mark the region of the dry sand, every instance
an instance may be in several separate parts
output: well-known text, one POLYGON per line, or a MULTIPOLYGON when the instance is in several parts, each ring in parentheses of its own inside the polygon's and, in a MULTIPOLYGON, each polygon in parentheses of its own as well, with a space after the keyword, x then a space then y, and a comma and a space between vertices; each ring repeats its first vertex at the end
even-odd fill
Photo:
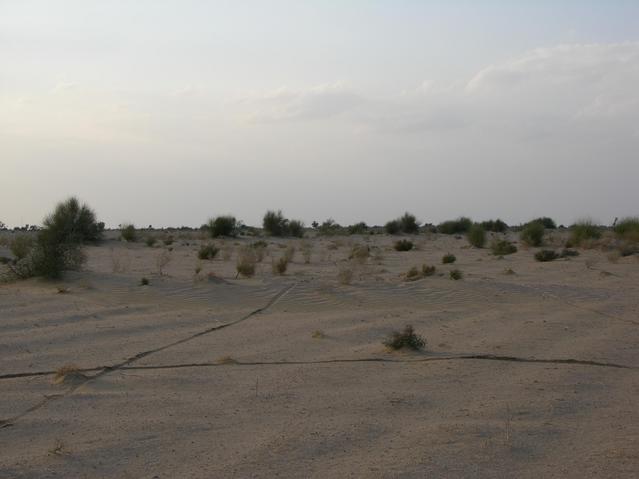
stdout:
POLYGON ((305 240, 313 248, 310 264, 304 263, 299 240, 269 240, 268 253, 253 279, 235 279, 235 256, 247 239, 217 241, 224 249, 214 261, 197 261, 198 239, 177 239, 161 276, 157 260, 167 247, 109 241, 98 247, 89 247, 86 268, 54 283, 34 279, 0 286, 0 478, 97 477, 138 478, 314 477, 432 478, 638 477, 639 465, 639 264, 633 256, 611 263, 602 251, 584 250, 579 257, 547 263, 535 263, 532 248, 501 259, 451 236, 414 237, 419 250, 399 253, 391 249, 393 238, 380 236, 325 238, 305 240), (411 323, 428 342, 425 352, 388 352, 381 343, 389 333, 411 323), (285 276, 273 276, 271 265, 290 243, 298 248, 285 276), (440 274, 412 282, 403 281, 407 269, 435 263, 440 274), (348 264, 351 247, 357 243, 368 244, 375 255, 363 264, 348 264), (349 266, 354 273, 351 285, 338 282, 338 270, 349 266), (81 369, 64 379, 53 372, 68 364, 81 369), (450 251, 458 257, 455 265, 441 265, 441 256, 450 251), (447 275, 452 268, 463 270, 464 280, 452 282, 447 275), (150 286, 139 286, 143 276, 150 280, 150 286))

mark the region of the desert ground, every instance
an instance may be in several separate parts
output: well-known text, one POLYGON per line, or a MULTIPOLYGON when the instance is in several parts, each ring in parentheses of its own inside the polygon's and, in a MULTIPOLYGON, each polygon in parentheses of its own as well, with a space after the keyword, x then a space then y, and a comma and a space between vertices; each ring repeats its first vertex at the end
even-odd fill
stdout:
POLYGON ((519 252, 500 258, 485 249, 471 248, 463 237, 432 234, 411 236, 418 249, 400 253, 391 247, 397 238, 385 235, 283 239, 264 238, 268 246, 253 278, 236 277, 236 259, 239 249, 256 238, 213 240, 221 250, 214 260, 198 260, 197 251, 205 240, 192 233, 176 233, 172 245, 121 242, 113 235, 98 246, 86 246, 86 267, 55 282, 33 279, 0 284, 0 478, 360 478, 633 478, 639 475, 639 268, 638 256, 614 257, 599 249, 581 249, 579 256, 543 263, 533 260, 535 249, 518 244, 519 252), (390 351, 381 342, 409 323, 427 342, 424 351, 390 351), (437 274, 407 282, 406 271, 424 264, 437 266, 437 274), (285 275, 273 274, 272 263, 296 247, 285 275), (368 258, 349 259, 354 245, 366 245, 371 252, 368 258), (458 260, 444 266, 440 258, 450 251, 458 260), (464 272, 461 281, 448 278, 452 268, 464 272))

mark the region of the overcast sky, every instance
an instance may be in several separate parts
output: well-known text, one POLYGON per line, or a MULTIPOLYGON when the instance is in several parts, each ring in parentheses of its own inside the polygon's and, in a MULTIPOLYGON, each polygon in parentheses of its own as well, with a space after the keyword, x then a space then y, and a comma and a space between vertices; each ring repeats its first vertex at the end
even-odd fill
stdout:
POLYGON ((287 216, 309 222, 332 217, 339 222, 380 224, 408 210, 429 223, 464 215, 480 220, 499 217, 514 224, 545 214, 564 224, 586 216, 608 225, 616 216, 639 215, 639 1, 326 1, 0 0, 0 220, 10 225, 40 222, 59 200, 74 194, 91 205, 108 226, 130 221, 138 225, 200 225, 213 215, 231 213, 249 224, 259 224, 266 209, 283 209, 287 216))

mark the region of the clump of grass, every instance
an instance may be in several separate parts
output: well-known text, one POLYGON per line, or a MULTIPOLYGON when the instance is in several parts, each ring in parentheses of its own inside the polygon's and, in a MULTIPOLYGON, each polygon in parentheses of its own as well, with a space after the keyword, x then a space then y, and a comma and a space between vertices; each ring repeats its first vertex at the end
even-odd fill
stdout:
POLYGON ((125 241, 129 242, 133 242, 137 241, 137 233, 134 225, 132 224, 125 224, 121 225, 121 238, 125 241))
POLYGON ((454 254, 448 253, 442 257, 442 264, 451 264, 455 262, 456 261, 456 257, 454 254))
POLYGON ((570 242, 575 246, 584 245, 585 241, 599 239, 601 236, 601 229, 589 220, 582 220, 571 226, 571 231, 570 242))
POLYGON ((413 249, 414 245, 412 241, 404 239, 402 239, 394 243, 394 249, 397 251, 409 251, 413 249))
POLYGON ((530 221, 532 222, 541 223, 545 229, 556 229, 557 227, 555 222, 552 218, 548 217, 540 217, 530 221))
POLYGON ((237 274, 246 277, 251 277, 255 275, 257 259, 254 248, 247 247, 239 249, 236 265, 237 274))
POLYGON ((288 266, 288 262, 289 262, 285 255, 278 260, 273 262, 272 266, 273 272, 274 274, 283 275, 284 275, 286 271, 288 266))
POLYGON ((486 241, 486 236, 484 228, 480 225, 475 223, 468 229, 467 234, 467 239, 471 245, 477 248, 484 248, 486 241))
POLYGON ((383 341, 383 345, 392 350, 399 350, 405 348, 418 351, 424 348, 426 344, 425 339, 415 333, 413 327, 407 324, 401 332, 397 331, 392 332, 389 338, 383 341))
POLYGON ((406 280, 409 281, 414 281, 422 278, 422 276, 421 272, 417 267, 413 266, 408 271, 405 276, 406 280))
POLYGON ((535 253, 534 257, 536 261, 543 262, 547 262, 555 260, 559 258, 559 254, 558 254, 553 250, 544 249, 539 251, 535 253))
POLYGON ((79 367, 73 364, 67 364, 57 369, 54 376, 53 381, 55 384, 59 384, 73 382, 82 382, 88 378, 80 371, 79 367))
POLYGON ((356 261, 361 264, 366 262, 370 255, 370 247, 367 245, 361 244, 357 244, 352 247, 351 252, 349 259, 356 261))
POLYGON ((511 254, 517 252, 517 247, 512 243, 506 240, 496 240, 491 243, 491 248, 493 255, 498 256, 503 256, 511 254))
POLYGON ((310 265, 312 254, 312 245, 311 243, 306 241, 302 241, 300 244, 300 250, 305 263, 310 265))
POLYGON ((639 217, 627 217, 616 223, 613 229, 616 235, 619 239, 631 242, 639 242, 639 217))
POLYGON ((457 269, 454 269, 449 272, 449 276, 451 280, 461 280, 463 277, 463 272, 457 269))
POLYGON ((433 265, 430 266, 425 264, 423 265, 422 266, 422 275, 425 277, 433 276, 436 272, 436 267, 433 265))
POLYGON ((201 246, 198 251, 197 255, 199 260, 211 260, 215 258, 219 251, 219 248, 212 244, 207 244, 201 246))
POLYGON ((284 253, 284 258, 285 256, 287 262, 292 262, 295 255, 296 250, 295 246, 291 245, 288 245, 285 250, 284 253))
POLYGON ((316 330, 311 334, 312 338, 317 339, 322 339, 326 337, 324 332, 320 330, 316 330))
POLYGON ((208 224, 206 225, 211 237, 216 238, 224 236, 229 237, 233 237, 237 236, 238 223, 235 217, 230 215, 222 215, 209 220, 208 224))
POLYGON ((157 241, 155 237, 151 236, 147 236, 145 240, 145 244, 149 247, 153 247, 157 241))
POLYGON ((543 245, 543 239, 545 231, 544 224, 538 221, 532 221, 525 225, 520 234, 520 240, 526 244, 530 246, 537 247, 543 245))
POLYGON ((142 279, 141 277, 140 284, 142 286, 146 286, 150 284, 150 282, 148 278, 144 277, 142 279))
POLYGON ((439 233, 452 235, 453 234, 462 234, 467 232, 471 227, 473 223, 471 219, 466 217, 460 217, 455 220, 449 220, 441 223, 437 226, 437 230, 439 233))

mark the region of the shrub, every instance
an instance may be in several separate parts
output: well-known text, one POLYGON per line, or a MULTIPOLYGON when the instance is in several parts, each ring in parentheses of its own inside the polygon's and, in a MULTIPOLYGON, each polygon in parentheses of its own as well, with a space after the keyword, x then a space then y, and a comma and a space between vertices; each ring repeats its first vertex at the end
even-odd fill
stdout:
POLYGON ((121 225, 121 238, 126 241, 129 242, 135 242, 137 239, 137 233, 134 225, 132 224, 125 224, 121 225))
POLYGON ((629 217, 623 219, 614 226, 614 231, 618 238, 621 239, 634 242, 639 242, 639 217, 629 217))
POLYGON ((354 224, 347 227, 347 233, 350 235, 361 234, 365 234, 367 233, 369 228, 365 222, 361 222, 354 224))
POLYGON ((291 220, 289 223, 289 232, 291 236, 300 238, 304 236, 304 224, 302 221, 298 220, 291 220))
POLYGON ((418 233, 419 229, 419 224, 417 221, 415 216, 407 212, 402 216, 398 219, 401 231, 407 234, 414 234, 418 233))
POLYGON ((239 250, 237 260, 236 267, 238 274, 246 277, 250 277, 254 276, 256 268, 256 263, 257 261, 254 248, 243 248, 239 250))
POLYGON ((460 217, 455 220, 451 220, 440 223, 437 228, 438 232, 444 234, 461 234, 465 233, 469 230, 472 225, 472 219, 465 217, 460 217))
POLYGON ((573 245, 578 246, 588 240, 595 240, 601 238, 601 231, 599 227, 595 225, 589 220, 583 220, 578 222, 571 226, 571 233, 570 240, 573 245))
POLYGON ((331 236, 336 235, 341 233, 343 228, 331 218, 325 220, 321 225, 317 225, 318 234, 324 236, 331 236))
POLYGON ((149 247, 153 247, 156 242, 156 238, 152 236, 148 236, 145 241, 146 245, 149 247))
POLYGON ((497 232, 502 233, 507 231, 508 225, 503 221, 499 219, 495 220, 482 221, 481 225, 486 231, 497 232))
POLYGON ((543 225, 545 229, 556 229, 556 225, 555 221, 551 218, 547 217, 541 217, 533 220, 529 223, 535 222, 540 223, 543 225))
POLYGON ((58 204, 52 214, 45 218, 43 224, 45 229, 61 243, 73 243, 77 244, 89 242, 98 242, 102 237, 104 227, 104 223, 96 221, 95 213, 85 204, 81 204, 74 196, 65 201, 58 204))
POLYGON ((436 270, 436 268, 434 265, 430 266, 424 264, 423 266, 422 264, 422 275, 425 277, 431 276, 435 274, 436 270))
POLYGON ((534 257, 537 261, 541 262, 545 262, 552 261, 560 257, 559 256, 554 250, 549 250, 545 249, 539 251, 535 253, 534 257))
POLYGON ((204 260, 211 260, 215 258, 219 251, 219 248, 212 244, 201 245, 197 255, 199 259, 204 260))
POLYGON ((445 264, 451 264, 455 262, 456 261, 456 257, 454 254, 448 253, 442 257, 442 263, 445 264))
POLYGON ((450 271, 449 274, 450 279, 454 280, 458 280, 462 279, 463 275, 462 271, 461 271, 457 269, 454 269, 450 271))
POLYGON ((409 251, 413 249, 414 245, 412 241, 403 239, 398 241, 394 243, 394 249, 397 251, 409 251))
POLYGON ((387 222, 384 227, 386 233, 392 235, 398 234, 401 230, 401 226, 399 221, 397 220, 394 220, 387 222))
POLYGON ((409 281, 413 281, 421 278, 422 276, 420 270, 416 267, 415 266, 410 268, 408 272, 406 274, 406 280, 409 281))
POLYGON ((420 336, 415 333, 413 328, 411 325, 407 325, 402 332, 395 331, 391 333, 390 337, 383 341, 384 346, 394 350, 406 348, 414 350, 420 350, 424 348, 427 342, 420 336))
POLYGON ((512 243, 506 240, 496 240, 492 242, 491 247, 492 253, 497 256, 503 256, 511 254, 517 252, 517 247, 512 243))
POLYGON ((30 252, 33 246, 34 241, 32 237, 24 235, 18 235, 11 241, 10 245, 10 249, 16 260, 20 260, 26 258, 30 252))
POLYGON ((486 236, 484 228, 478 224, 473 224, 470 228, 467 233, 467 238, 470 244, 477 248, 483 248, 486 242, 486 236))
POLYGON ((173 244, 174 240, 172 236, 170 236, 164 239, 163 240, 164 245, 169 246, 173 244))
POLYGON ((520 240, 526 244, 530 246, 536 247, 541 246, 543 242, 544 232, 545 232, 543 223, 535 221, 532 221, 525 225, 523 229, 520 234, 520 240))
POLYGON ((352 249, 349 258, 356 261, 360 263, 365 263, 368 258, 369 258, 370 254, 370 249, 368 245, 360 244, 355 244, 352 249))
POLYGON ((142 286, 146 286, 150 284, 150 282, 148 278, 144 277, 142 279, 141 277, 140 284, 142 286))
POLYGON ((284 253, 284 258, 285 256, 287 262, 292 262, 295 254, 296 250, 295 246, 291 245, 288 245, 285 250, 284 253))
POLYGON ((284 256, 277 261, 274 261, 272 265, 273 273, 276 274, 282 275, 286 272, 288 264, 288 259, 284 256))
POLYGON ((268 235, 275 236, 285 236, 288 231, 288 221, 283 215, 281 210, 278 210, 277 212, 269 210, 263 217, 263 228, 268 235))
POLYGON ((237 236, 237 231, 238 225, 237 221, 235 217, 230 215, 224 216, 217 216, 216 218, 209 220, 207 227, 211 236, 211 237, 215 238, 223 236, 229 237, 233 237, 237 236))

